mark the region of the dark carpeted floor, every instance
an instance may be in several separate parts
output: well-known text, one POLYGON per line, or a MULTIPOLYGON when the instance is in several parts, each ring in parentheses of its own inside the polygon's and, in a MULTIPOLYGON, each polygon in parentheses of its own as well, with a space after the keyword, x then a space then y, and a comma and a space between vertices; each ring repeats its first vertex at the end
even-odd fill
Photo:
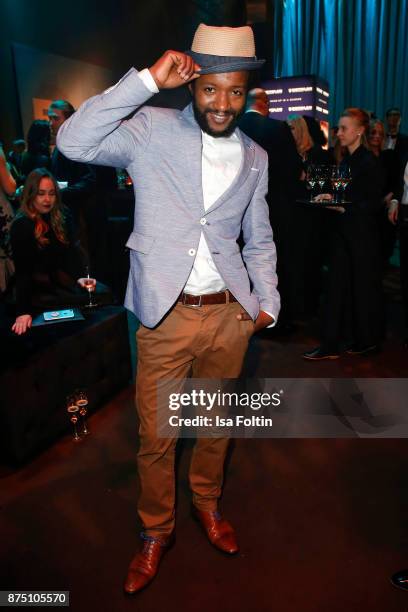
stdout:
MULTIPOLYGON (((408 594, 391 587, 388 575, 408 564, 408 444, 406 440, 364 440, 360 439, 324 440, 235 440, 232 444, 221 508, 237 529, 242 551, 234 558, 226 558, 211 547, 190 517, 188 475, 191 441, 184 441, 178 467, 177 543, 164 559, 158 576, 148 589, 131 599, 122 594, 122 583, 129 562, 138 546, 139 525, 135 508, 138 488, 136 468, 137 426, 133 402, 133 388, 127 388, 90 418, 91 435, 76 445, 68 435, 20 470, 1 467, 0 528, 0 590, 69 590, 73 612, 184 611, 364 612, 407 611, 408 594)), ((391 299, 389 303, 389 328, 383 352, 370 358, 348 357, 329 363, 307 363, 299 357, 304 350, 316 343, 314 323, 300 325, 293 335, 271 339, 253 338, 246 365, 246 375, 264 377, 407 377, 408 352, 401 347, 402 333, 401 304, 391 299)))

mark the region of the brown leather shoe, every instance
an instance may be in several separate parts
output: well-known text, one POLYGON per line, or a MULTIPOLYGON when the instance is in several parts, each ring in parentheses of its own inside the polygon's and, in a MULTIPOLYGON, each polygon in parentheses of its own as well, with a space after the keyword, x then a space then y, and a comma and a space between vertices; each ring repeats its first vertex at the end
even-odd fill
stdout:
POLYGON ((144 542, 142 550, 135 555, 129 567, 127 576, 124 585, 124 591, 131 595, 136 593, 148 585, 156 575, 160 561, 163 555, 168 549, 173 542, 168 538, 163 538, 153 537, 142 534, 142 538, 144 542))
POLYGON ((200 510, 193 506, 193 517, 200 523, 210 542, 219 550, 225 553, 232 555, 237 553, 239 549, 233 528, 228 521, 224 520, 217 511, 206 511, 200 510))

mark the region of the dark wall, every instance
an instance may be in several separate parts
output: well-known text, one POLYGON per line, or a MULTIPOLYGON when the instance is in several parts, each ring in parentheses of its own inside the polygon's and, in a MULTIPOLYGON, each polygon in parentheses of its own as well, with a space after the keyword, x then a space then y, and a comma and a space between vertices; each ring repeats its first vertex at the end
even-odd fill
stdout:
MULTIPOLYGON (((133 65, 139 69, 151 65, 165 49, 184 49, 190 46, 193 32, 200 20, 212 25, 242 25, 245 21, 245 2, 241 0, 85 0, 78 2, 57 2, 50 0, 0 0, 0 89, 1 93, 0 138, 9 144, 12 139, 23 136, 18 109, 17 91, 13 71, 11 43, 16 42, 35 47, 44 51, 100 65, 112 69, 118 78, 133 65)), ((175 105, 182 106, 188 98, 184 91, 167 94, 165 101, 170 104, 173 96, 175 105)))
POLYGON ((139 68, 148 66, 167 48, 183 47, 189 43, 183 39, 186 35, 182 17, 183 7, 189 3, 182 1, 172 2, 168 0, 106 0, 74 2, 75 10, 70 11, 70 3, 47 0, 36 2, 29 0, 3 0, 0 4, 0 85, 1 96, 0 138, 7 141, 22 135, 12 63, 11 43, 16 42, 32 46, 45 51, 111 68, 118 77, 133 65, 139 68))

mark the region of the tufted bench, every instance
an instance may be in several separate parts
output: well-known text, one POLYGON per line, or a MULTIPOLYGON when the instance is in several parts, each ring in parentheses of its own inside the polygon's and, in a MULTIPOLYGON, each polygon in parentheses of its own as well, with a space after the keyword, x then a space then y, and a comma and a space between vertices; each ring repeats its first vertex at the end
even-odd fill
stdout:
POLYGON ((90 401, 90 412, 130 381, 131 367, 126 309, 116 306, 106 306, 86 315, 85 321, 67 322, 32 329, 27 335, 19 338, 9 336, 2 344, 3 367, 0 373, 0 454, 8 461, 22 463, 34 453, 52 442, 71 427, 64 407, 66 396, 80 386, 87 389, 90 401))

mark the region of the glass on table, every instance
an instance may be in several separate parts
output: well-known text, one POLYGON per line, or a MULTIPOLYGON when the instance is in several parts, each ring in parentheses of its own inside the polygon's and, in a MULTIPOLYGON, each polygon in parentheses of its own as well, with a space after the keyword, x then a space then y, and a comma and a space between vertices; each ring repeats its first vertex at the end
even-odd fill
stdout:
POLYGON ((90 432, 87 425, 87 419, 86 419, 88 411, 88 407, 89 401, 88 396, 86 390, 80 389, 75 392, 75 402, 77 407, 79 411, 79 414, 81 418, 82 428, 81 435, 88 435, 90 432))
POLYGON ((75 395, 69 395, 66 399, 66 409, 71 423, 73 427, 73 440, 76 442, 80 441, 80 437, 78 433, 77 425, 79 416, 79 408, 76 403, 76 399, 75 395))

